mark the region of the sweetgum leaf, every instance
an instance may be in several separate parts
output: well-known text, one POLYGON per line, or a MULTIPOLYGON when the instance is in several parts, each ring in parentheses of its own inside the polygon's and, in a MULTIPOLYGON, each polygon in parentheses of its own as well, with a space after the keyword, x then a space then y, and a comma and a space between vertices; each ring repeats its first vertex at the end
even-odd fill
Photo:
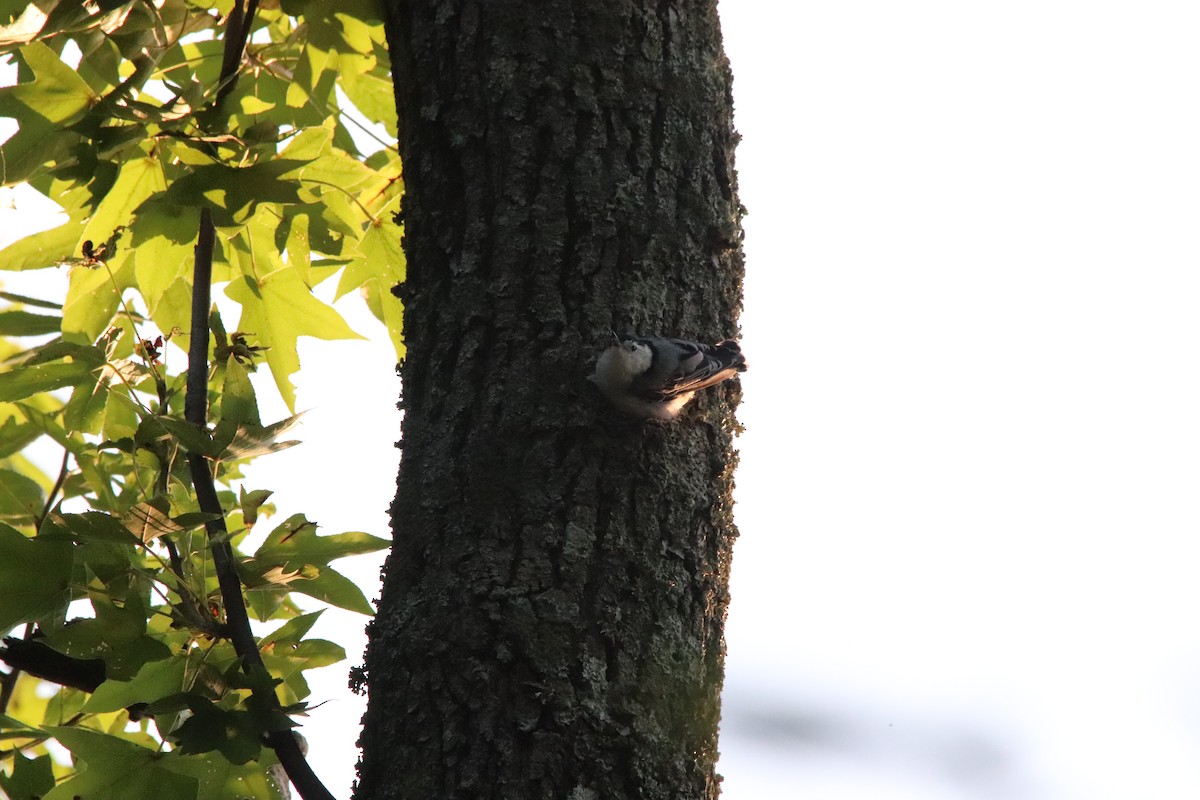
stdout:
POLYGON ((159 800, 190 800, 196 797, 198 782, 195 778, 174 772, 167 768, 168 762, 162 754, 117 737, 86 728, 60 726, 46 729, 86 767, 45 795, 44 800, 70 800, 75 797, 90 800, 128 800, 132 798, 155 798, 159 800))
POLYGON ((31 313, 23 310, 0 311, 0 335, 7 336, 36 336, 57 333, 61 325, 61 317, 31 313))
POLYGON ((108 680, 101 684, 80 709, 84 713, 101 713, 115 711, 139 703, 149 703, 179 693, 185 686, 186 659, 178 657, 145 663, 130 681, 108 680))
POLYGON ((28 477, 9 469, 0 469, 0 517, 22 521, 33 520, 41 511, 45 500, 41 489, 37 483, 28 477))
POLYGON ((22 622, 36 620, 60 614, 70 600, 70 583, 73 566, 72 546, 70 540, 44 537, 29 538, 7 525, 0 524, 0 599, 0 631, 5 631, 22 622))
POLYGON ((92 366, 86 363, 76 361, 72 362, 27 366, 22 365, 0 375, 0 402, 8 402, 25 398, 38 393, 95 381, 96 377, 92 372, 92 366))
POLYGON ((193 714, 172 734, 179 740, 181 751, 185 754, 191 754, 218 751, 234 765, 244 764, 257 757, 261 749, 262 731, 258 729, 251 714, 244 711, 231 711, 220 708, 208 701, 198 697, 188 704, 193 714))
POLYGON ((238 326, 239 330, 253 334, 258 343, 269 346, 265 356, 281 396, 291 411, 295 411, 295 390, 290 378, 300 367, 296 340, 302 335, 328 340, 363 338, 349 327, 337 311, 315 298, 294 269, 284 268, 275 271, 256 281, 246 275, 234 280, 226 290, 226 294, 242 306, 242 315, 238 326))
POLYGON ((10 775, 0 774, 0 788, 6 796, 15 800, 30 800, 41 797, 53 788, 55 782, 51 757, 47 754, 28 759, 18 748, 12 748, 13 762, 10 775))
POLYGON ((0 270, 13 271, 44 268, 54 266, 60 262, 77 254, 77 248, 83 228, 83 223, 72 221, 48 230, 22 238, 0 250, 0 270))

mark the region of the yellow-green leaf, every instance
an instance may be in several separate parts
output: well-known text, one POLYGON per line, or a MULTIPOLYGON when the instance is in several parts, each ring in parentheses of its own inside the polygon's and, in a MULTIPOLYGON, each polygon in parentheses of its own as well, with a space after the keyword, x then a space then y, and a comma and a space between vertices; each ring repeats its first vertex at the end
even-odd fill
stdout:
POLYGON ((0 89, 0 116, 14 117, 20 120, 33 116, 50 123, 55 123, 63 126, 88 109, 96 98, 87 83, 48 46, 40 42, 34 42, 20 48, 20 56, 34 73, 35 79, 31 82, 0 89))
POLYGON ((291 411, 295 411, 295 390, 290 378, 300 367, 297 345, 298 336, 307 336, 329 340, 363 338, 349 327, 337 311, 314 297, 295 269, 282 268, 256 281, 245 275, 231 282, 226 291, 229 297, 242 305, 242 314, 238 327, 255 343, 269 347, 265 357, 282 397, 291 411))
POLYGON ((362 285, 372 278, 380 278, 389 287, 404 280, 406 272, 406 260, 400 244, 400 232, 397 227, 383 224, 369 224, 359 241, 357 249, 363 257, 350 262, 345 269, 339 282, 335 298, 339 298, 348 292, 362 285))
POLYGON ((69 287, 64 305, 62 330, 64 334, 81 334, 84 341, 94 342, 108 327, 117 308, 121 292, 130 285, 133 274, 133 259, 122 256, 112 262, 91 268, 76 267, 71 273, 69 287))
POLYGON ((80 236, 80 241, 91 240, 97 244, 108 240, 118 228, 127 226, 132 222, 134 210, 150 196, 167 188, 161 165, 157 158, 148 156, 131 160, 125 164, 113 185, 106 194, 80 236))
POLYGON ((0 251, 0 270, 17 270, 38 269, 52 266, 63 260, 76 255, 83 228, 82 223, 72 221, 52 229, 25 237, 14 242, 0 251))

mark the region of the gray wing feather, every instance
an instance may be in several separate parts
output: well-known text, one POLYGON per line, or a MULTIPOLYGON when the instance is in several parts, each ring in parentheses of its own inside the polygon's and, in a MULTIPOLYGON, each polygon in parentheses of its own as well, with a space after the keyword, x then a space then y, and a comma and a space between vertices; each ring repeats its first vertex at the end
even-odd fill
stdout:
POLYGON ((697 391, 725 380, 747 369, 746 362, 737 343, 728 339, 715 345, 710 345, 679 339, 667 340, 679 349, 680 357, 672 375, 664 376, 662 383, 653 390, 653 394, 666 399, 685 393, 697 391))

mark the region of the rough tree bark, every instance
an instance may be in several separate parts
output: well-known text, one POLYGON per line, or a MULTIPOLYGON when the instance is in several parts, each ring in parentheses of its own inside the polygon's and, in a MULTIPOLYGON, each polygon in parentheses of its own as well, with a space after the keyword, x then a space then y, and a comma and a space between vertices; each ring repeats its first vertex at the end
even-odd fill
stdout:
POLYGON ((735 381, 705 392, 676 424, 639 424, 620 418, 585 379, 612 330, 715 340, 736 334, 742 274, 729 69, 722 50, 715 2, 704 0, 389 0, 389 32, 405 168, 407 280, 400 290, 406 313, 402 462, 393 512, 394 544, 365 662, 369 692, 357 798, 555 798, 716 798, 720 788, 715 772, 728 570, 735 531, 731 515, 735 381))

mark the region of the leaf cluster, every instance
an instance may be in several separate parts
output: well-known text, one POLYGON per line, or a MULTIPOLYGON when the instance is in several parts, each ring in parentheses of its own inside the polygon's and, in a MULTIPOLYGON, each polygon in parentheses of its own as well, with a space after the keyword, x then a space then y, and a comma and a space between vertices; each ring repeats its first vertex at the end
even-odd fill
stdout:
POLYGON ((387 292, 405 276, 398 231, 392 221, 402 193, 400 162, 393 145, 364 156, 349 129, 367 122, 383 124, 395 140, 394 104, 381 23, 372 1, 266 3, 257 13, 237 81, 213 108, 220 93, 222 2, 189 0, 112 4, 31 4, 5 27, 0 12, 0 52, 17 61, 19 84, 0 89, 0 116, 16 119, 19 131, 0 147, 0 185, 29 184, 60 205, 67 222, 0 250, 0 269, 22 270, 72 266, 61 331, 67 340, 85 344, 101 334, 117 309, 120 291, 137 290, 148 317, 163 333, 187 329, 191 255, 200 208, 210 208, 218 231, 214 278, 243 309, 238 328, 258 338, 282 397, 294 408, 294 391, 289 378, 299 367, 295 340, 302 335, 331 339, 356 336, 333 309, 312 296, 311 288, 337 275, 336 297, 361 289, 372 311, 385 323, 401 357, 399 308, 387 292), (20 34, 44 16, 42 27, 24 40, 20 34), (79 54, 75 66, 64 60, 69 48, 79 54))
POLYGON ((297 607, 295 592, 368 615, 373 610, 358 587, 330 566, 332 560, 384 548, 384 539, 356 532, 322 536, 302 513, 277 524, 257 546, 256 527, 273 512, 269 490, 245 487, 242 470, 248 461, 295 445, 285 437, 298 416, 264 425, 250 373, 265 363, 288 407, 294 411, 298 337, 347 338, 358 335, 312 289, 335 277, 337 296, 360 289, 402 356, 400 308, 389 291, 405 274, 394 217, 403 190, 394 147, 365 156, 350 128, 381 122, 395 141, 394 105, 379 11, 371 0, 261 2, 253 16, 236 80, 221 82, 223 37, 230 35, 231 0, 170 0, 84 3, 47 1, 27 4, 0 3, 0 55, 17 63, 18 82, 0 90, 0 116, 15 119, 19 130, 0 147, 0 185, 28 184, 60 205, 67 221, 0 250, 0 270, 68 269, 66 297, 32 297, 0 290, 0 633, 11 632, 0 654, 10 668, 0 679, 0 790, 12 797, 276 797, 281 790, 266 770, 274 761, 263 735, 289 728, 309 693, 304 672, 345 658, 338 644, 306 637, 317 617, 297 607), (184 420, 185 369, 172 345, 186 350, 193 288, 191 266, 201 209, 216 223, 214 279, 241 311, 231 332, 212 308, 207 425, 184 420), (210 544, 184 455, 202 454, 214 478, 250 614, 266 631, 256 639, 265 669, 245 671, 229 637, 210 544), (71 753, 70 765, 51 758, 50 739, 71 753), (283 709, 259 701, 273 691, 283 709))

